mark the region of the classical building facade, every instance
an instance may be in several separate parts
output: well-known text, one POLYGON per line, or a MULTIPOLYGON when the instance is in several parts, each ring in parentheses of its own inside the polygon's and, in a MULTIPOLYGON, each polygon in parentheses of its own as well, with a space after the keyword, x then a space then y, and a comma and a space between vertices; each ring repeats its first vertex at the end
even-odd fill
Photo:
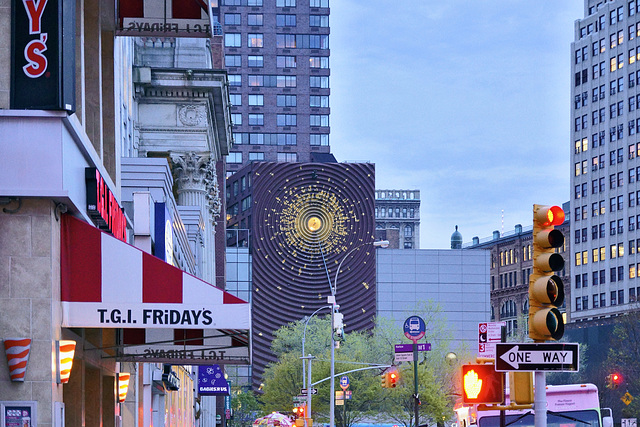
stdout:
POLYGON ((376 190, 375 206, 376 234, 376 239, 389 240, 391 249, 419 249, 420 225, 420 190, 376 190))
POLYGON ((229 173, 235 172, 251 161, 288 162, 310 162, 315 153, 329 153, 330 74, 329 59, 329 0, 298 1, 294 0, 220 0, 219 17, 224 33, 224 64, 229 74, 229 88, 235 145, 227 160, 229 173))
POLYGON ((571 172, 571 195, 572 285, 571 318, 575 321, 596 320, 618 315, 634 309, 640 292, 640 283, 637 278, 639 265, 638 252, 640 248, 640 188, 638 184, 640 176, 640 144, 637 131, 639 124, 637 89, 640 83, 640 72, 637 66, 636 41, 640 34, 636 28, 640 23, 640 13, 634 1, 601 1, 589 0, 584 2, 584 16, 574 22, 574 41, 571 46, 571 172))

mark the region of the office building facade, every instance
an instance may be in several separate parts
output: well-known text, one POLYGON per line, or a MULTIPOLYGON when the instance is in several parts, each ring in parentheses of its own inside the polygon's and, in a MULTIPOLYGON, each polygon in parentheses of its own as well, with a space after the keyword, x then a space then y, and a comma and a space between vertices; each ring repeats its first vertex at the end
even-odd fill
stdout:
POLYGON ((640 119, 638 112, 640 73, 638 65, 640 49, 636 47, 640 36, 640 9, 637 1, 604 1, 586 0, 584 17, 575 22, 575 39, 571 46, 571 205, 571 240, 572 300, 569 304, 573 321, 595 320, 624 313, 633 307, 640 292, 640 282, 637 278, 640 242, 640 187, 638 183, 640 176, 640 140, 637 135, 640 119))
POLYGON ((288 162, 308 162, 312 160, 312 153, 329 153, 329 91, 329 0, 220 0, 219 17, 224 33, 224 65, 229 74, 229 89, 235 146, 227 158, 228 174, 233 173, 251 161, 288 162))

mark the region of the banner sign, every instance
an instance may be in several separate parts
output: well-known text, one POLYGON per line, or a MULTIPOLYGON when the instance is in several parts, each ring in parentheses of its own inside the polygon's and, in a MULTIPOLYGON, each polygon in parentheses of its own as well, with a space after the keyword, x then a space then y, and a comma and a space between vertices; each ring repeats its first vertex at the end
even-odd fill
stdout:
POLYGON ((230 393, 230 388, 219 365, 203 365, 198 367, 198 395, 215 396, 228 396, 230 393))
POLYGON ((111 232, 113 236, 126 243, 126 218, 123 210, 96 167, 87 167, 85 170, 86 195, 87 205, 87 212, 93 221, 100 229, 111 232))
POLYGON ((11 84, 10 109, 20 109, 64 110, 75 112, 75 0, 12 0, 11 5, 12 15, 11 84))

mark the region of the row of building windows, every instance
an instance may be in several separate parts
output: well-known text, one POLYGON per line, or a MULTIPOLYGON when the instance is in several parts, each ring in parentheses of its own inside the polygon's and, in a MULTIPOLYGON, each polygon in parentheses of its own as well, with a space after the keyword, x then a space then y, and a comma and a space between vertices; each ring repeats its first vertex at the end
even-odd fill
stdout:
POLYGON ((231 195, 236 196, 240 193, 251 187, 251 175, 250 174, 243 176, 238 180, 234 181, 232 185, 227 185, 226 197, 227 201, 230 199, 231 195))
MULTIPOLYGON (((293 75, 248 75, 248 87, 267 87, 290 88, 297 87, 297 76, 293 75)), ((309 81, 309 88, 329 88, 329 76, 310 76, 309 81)), ((242 75, 228 75, 228 78, 230 86, 238 87, 242 85, 242 75)))
MULTIPOLYGON (((297 162, 297 153, 283 152, 278 152, 276 158, 276 162, 297 162)), ((227 164, 238 164, 243 163, 243 152, 230 152, 227 158, 227 164)), ((264 160, 264 152, 258 152, 256 153, 248 153, 249 160, 254 161, 260 161, 264 160)))
MULTIPOLYGON (((282 127, 297 126, 297 114, 276 114, 276 125, 282 127)), ((329 115, 323 115, 311 114, 309 117, 309 125, 312 127, 329 127, 329 115)), ((264 113, 248 113, 248 119, 247 124, 250 126, 264 126, 264 113)), ((232 124, 235 126, 239 126, 243 124, 243 117, 242 113, 232 113, 231 116, 232 124)), ((269 144, 272 145, 281 145, 279 144, 269 144)))
MULTIPOLYGON (((276 34, 276 47, 286 49, 316 49, 325 50, 329 49, 329 35, 319 34, 276 34)), ((224 42, 225 47, 230 48, 242 48, 242 33, 225 33, 224 42)), ((264 33, 248 33, 246 47, 253 48, 264 48, 264 33)))
MULTIPOLYGON (((276 27, 297 27, 297 15, 293 14, 276 14, 276 27)), ((329 15, 309 15, 309 27, 318 27, 329 28, 329 15)), ((224 24, 230 26, 238 26, 242 25, 241 13, 225 13, 224 18, 224 24)), ((247 15, 247 26, 264 26, 264 18, 263 14, 255 14, 251 13, 247 15)))
POLYGON ((376 207, 375 210, 375 218, 384 218, 386 217, 391 218, 396 217, 394 218, 415 218, 415 208, 395 208, 395 217, 394 215, 394 208, 376 207))
MULTIPOLYGON (((297 145, 297 134, 272 133, 259 133, 233 132, 234 143, 240 145, 297 145)), ((329 134, 310 134, 310 146, 329 146, 329 134)))
MULTIPOLYGON (((263 6, 263 0, 221 0, 221 5, 226 6, 251 6, 258 7, 263 6)), ((309 0, 309 6, 312 8, 329 8, 329 0, 309 0)), ((296 0, 276 0, 276 7, 296 7, 296 0)))
MULTIPOLYGON (((289 55, 276 55, 276 68, 297 68, 297 56, 289 55)), ((309 66, 313 69, 329 69, 329 57, 325 56, 311 56, 309 59, 309 66)), ((225 55, 225 66, 228 68, 242 68, 242 55, 234 54, 225 55)), ((264 68, 264 55, 247 55, 247 66, 250 68, 264 68)), ((231 85, 237 86, 241 86, 241 79, 236 78, 237 82, 231 85)))
MULTIPOLYGON (((606 22, 606 15, 600 15, 597 21, 588 24, 584 27, 580 27, 580 37, 581 39, 593 33, 604 30, 606 22)), ((612 9, 609 14, 609 25, 614 25, 624 20, 624 6, 620 6, 620 7, 612 9)), ((629 16, 633 16, 637 12, 636 7, 635 0, 629 2, 627 11, 629 16)), ((589 14, 591 14, 595 11, 594 7, 590 7, 589 14)), ((601 6, 603 3, 599 3, 601 6)))
POLYGON ((387 198, 391 199, 414 200, 420 199, 417 196, 417 192, 409 191, 410 192, 404 191, 376 191, 376 199, 383 199, 387 198))
MULTIPOLYGON (((624 290, 610 291, 609 306, 620 305, 625 303, 624 290)), ((592 294, 592 303, 591 308, 607 307, 606 292, 601 293, 592 294)), ((589 295, 575 298, 575 311, 589 310, 589 295)), ((640 287, 636 288, 629 288, 628 291, 629 303, 633 303, 637 301, 637 297, 640 293, 640 287)))

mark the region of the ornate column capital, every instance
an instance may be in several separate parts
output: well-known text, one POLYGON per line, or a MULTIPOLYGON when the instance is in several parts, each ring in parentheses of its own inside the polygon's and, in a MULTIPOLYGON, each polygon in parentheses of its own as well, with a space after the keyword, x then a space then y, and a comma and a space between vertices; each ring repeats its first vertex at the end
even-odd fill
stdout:
POLYGON ((215 218, 220 215, 221 207, 220 195, 217 178, 215 163, 214 159, 207 153, 198 153, 194 152, 178 153, 172 152, 171 155, 172 168, 179 196, 184 193, 199 193, 204 195, 209 213, 211 222, 215 225, 215 218))

